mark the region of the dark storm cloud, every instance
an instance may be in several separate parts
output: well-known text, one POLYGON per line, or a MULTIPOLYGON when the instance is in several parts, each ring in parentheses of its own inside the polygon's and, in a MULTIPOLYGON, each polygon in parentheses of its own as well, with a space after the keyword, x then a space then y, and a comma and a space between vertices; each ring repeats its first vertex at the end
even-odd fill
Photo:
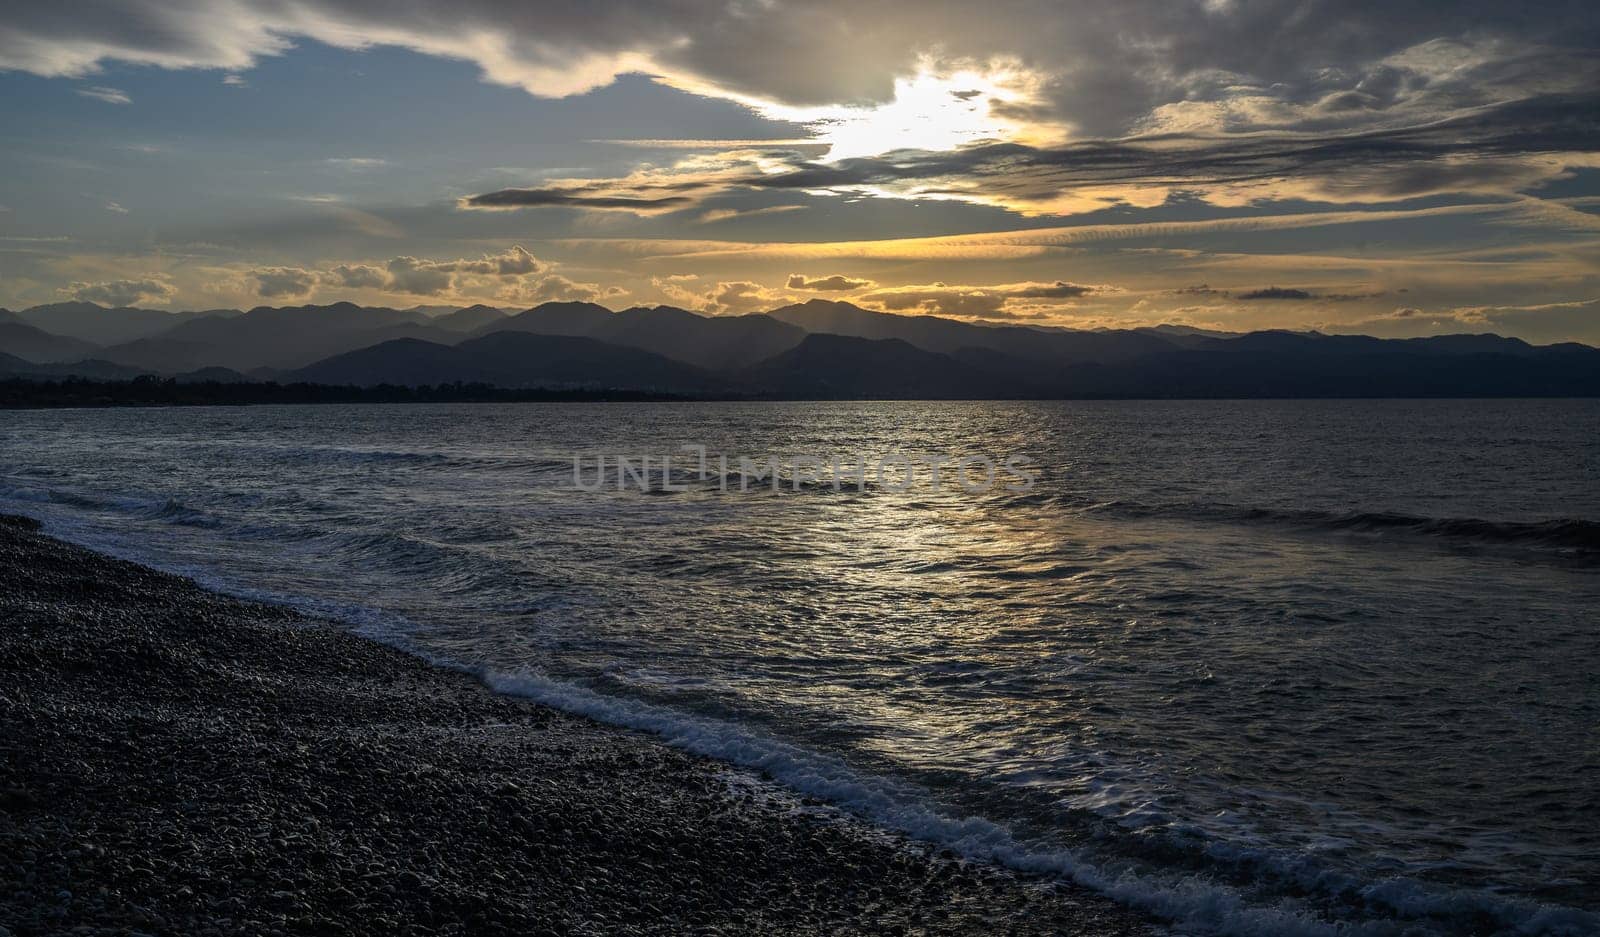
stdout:
POLYGON ((985 319, 1035 318, 1039 306, 1055 305, 1093 293, 1117 292, 1117 287, 1080 285, 1057 281, 1053 283, 1027 283, 990 285, 986 286, 938 283, 921 286, 902 286, 876 290, 857 297, 860 301, 890 311, 907 311, 985 319))
MULTIPOLYGON (((1399 4, 1361 0, 1125 0, 994 0, 981 6, 955 0, 822 0, 752 3, 747 0, 593 0, 585 3, 531 4, 501 0, 393 5, 372 0, 235 0, 222 10, 203 0, 96 0, 74 5, 16 0, 0 26, 0 68, 83 77, 114 61, 240 71, 306 37, 348 47, 391 45, 476 63, 487 80, 554 97, 581 93, 638 72, 697 94, 732 98, 777 115, 787 107, 870 105, 894 99, 896 82, 922 71, 1010 75, 1010 92, 988 97, 988 113, 1017 122, 1007 142, 819 163, 797 153, 692 160, 670 166, 650 165, 621 178, 487 191, 459 202, 471 210, 561 207, 654 215, 683 210, 729 188, 963 199, 1035 214, 1068 214, 1122 201, 1148 206, 1184 189, 1227 204, 1290 198, 1340 202, 1396 200, 1442 193, 1510 194, 1559 176, 1566 166, 1544 155, 1599 153, 1600 20, 1591 3, 1562 1, 1519 6, 1488 0, 1399 4)), ((948 90, 960 100, 982 101, 991 92, 961 84, 948 90)), ((830 117, 813 124, 825 136, 830 117)))
POLYGON ((1236 297, 1241 300, 1291 300, 1296 301, 1313 299, 1314 295, 1306 290, 1293 288, 1268 287, 1239 293, 1236 297))
POLYGON ((466 207, 495 208, 569 206, 649 211, 674 210, 706 196, 733 189, 900 195, 904 197, 961 198, 1027 209, 1030 204, 1046 205, 1075 191, 1160 187, 1168 192, 1263 189, 1258 197, 1297 197, 1339 202, 1398 200, 1440 193, 1510 194, 1544 182, 1563 172, 1569 156, 1600 153, 1600 95, 1552 95, 1480 109, 1469 114, 1424 125, 1323 135, 1285 132, 1232 135, 1169 134, 1074 142, 1050 148, 995 142, 946 151, 902 151, 832 162, 797 160, 777 171, 691 169, 640 173, 627 179, 593 180, 581 187, 509 189, 463 199, 466 207))
POLYGON ((571 207, 601 210, 618 210, 642 213, 650 213, 675 210, 695 204, 697 200, 688 196, 670 196, 646 197, 583 194, 583 190, 568 188, 510 188, 473 196, 461 200, 461 207, 475 209, 507 209, 549 207, 571 207))
POLYGON ((596 88, 627 72, 653 73, 695 90, 799 105, 880 102, 892 97, 895 81, 931 55, 949 63, 1005 61, 1040 77, 1036 112, 1068 122, 1087 135, 1116 136, 1163 104, 1209 100, 1251 89, 1288 103, 1323 106, 1331 114, 1386 110, 1424 98, 1484 103, 1508 87, 1549 88, 1594 46, 1600 28, 1591 3, 1569 0, 1519 5, 1487 0, 1405 3, 1358 0, 1264 0, 1213 3, 1131 0, 1112 5, 1093 0, 901 0, 750 3, 745 0, 614 0, 533 4, 503 0, 394 4, 370 0, 236 0, 220 10, 208 0, 92 0, 76 4, 13 0, 0 29, 0 66, 50 75, 88 75, 106 60, 239 71, 305 37, 347 46, 394 45, 476 62, 487 79, 551 96, 596 88), (1394 59, 1429 42, 1470 38, 1478 52, 1450 68, 1434 68, 1425 55, 1394 59))
POLYGON ((1250 182, 1293 175, 1358 169, 1369 174, 1368 183, 1377 192, 1409 195, 1466 181, 1493 181, 1514 171, 1493 163, 1447 164, 1447 158, 1477 159, 1600 150, 1600 95, 1554 97, 1505 105, 1432 125, 1307 138, 1298 135, 1268 134, 1237 138, 1175 135, 1080 142, 1054 148, 998 143, 936 153, 894 153, 827 164, 805 162, 784 173, 745 176, 739 183, 755 189, 843 189, 926 180, 980 178, 1001 189, 1044 199, 1063 186, 1139 181, 1174 185, 1250 182))

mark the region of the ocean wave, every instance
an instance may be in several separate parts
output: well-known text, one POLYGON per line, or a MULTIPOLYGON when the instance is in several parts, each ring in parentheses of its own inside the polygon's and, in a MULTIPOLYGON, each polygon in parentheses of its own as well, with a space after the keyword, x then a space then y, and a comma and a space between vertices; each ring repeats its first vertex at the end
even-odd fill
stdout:
POLYGON ((225 523, 222 519, 190 507, 175 499, 170 498, 161 504, 143 512, 148 517, 176 525, 209 528, 221 527, 225 523))
POLYGON ((1541 521, 1497 521, 1473 518, 1440 518, 1381 511, 1336 512, 1317 510, 1287 510, 1212 502, 1195 502, 1152 505, 1133 501, 1113 500, 1090 505, 1085 511, 1134 518, 1173 518, 1369 533, 1391 533, 1498 544, 1556 548, 1583 553, 1600 552, 1600 522, 1576 518, 1558 518, 1541 521))
POLYGON ((474 669, 423 655, 432 662, 471 673, 491 689, 604 722, 654 734, 673 746, 757 771, 790 790, 827 801, 877 825, 976 860, 992 862, 1027 873, 1059 878, 1094 890, 1172 922, 1184 932, 1235 937, 1366 935, 1381 937, 1490 930, 1548 937, 1576 937, 1600 927, 1600 918, 1584 911, 1437 887, 1399 878, 1368 882, 1329 871, 1304 856, 1238 847, 1215 841, 1186 842, 1191 862, 1202 857, 1239 869, 1253 866, 1256 880, 1240 886, 1202 876, 1160 870, 1068 848, 1036 848, 1018 840, 1006 827, 982 816, 959 816, 936 805, 926 792, 904 782, 862 774, 837 758, 762 735, 740 725, 689 714, 653 703, 612 696, 535 672, 474 669), (1294 886, 1267 900, 1257 891, 1267 882, 1294 886), (1290 894, 1324 899, 1309 903, 1290 894))
MULTIPOLYGON (((1573 937, 1598 932, 1600 918, 1587 911, 1498 896, 1488 892, 1454 890, 1401 878, 1369 881, 1331 872, 1306 856, 1233 844, 1190 831, 1123 842, 1111 852, 1031 845, 998 821, 951 811, 913 783, 863 773, 837 757, 765 735, 753 728, 641 700, 607 694, 535 671, 483 668, 424 651, 409 637, 416 626, 402 617, 370 608, 252 589, 205 569, 167 563, 121 538, 109 540, 89 526, 52 525, 51 533, 111 554, 195 578, 205 586, 250 599, 284 605, 312 615, 342 621, 358 633, 443 667, 469 674, 495 692, 526 699, 597 721, 654 734, 672 746, 760 773, 785 789, 821 799, 866 821, 966 857, 1084 886, 1168 921, 1180 932, 1228 937, 1391 937, 1467 933, 1512 933, 1537 937, 1573 937)), ((346 545, 386 553, 395 545, 387 538, 356 535, 346 545)))

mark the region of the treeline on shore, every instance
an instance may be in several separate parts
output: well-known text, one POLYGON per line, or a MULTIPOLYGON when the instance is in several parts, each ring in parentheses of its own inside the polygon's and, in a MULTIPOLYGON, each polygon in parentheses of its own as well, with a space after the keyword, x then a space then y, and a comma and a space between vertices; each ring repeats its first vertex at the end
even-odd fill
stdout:
POLYGON ((452 383, 412 387, 387 384, 365 387, 304 383, 248 382, 187 382, 153 376, 143 376, 124 381, 101 381, 78 378, 56 380, 0 379, 0 408, 244 405, 343 403, 512 402, 549 401, 641 401, 686 399, 678 395, 622 390, 568 389, 508 389, 480 383, 452 383))

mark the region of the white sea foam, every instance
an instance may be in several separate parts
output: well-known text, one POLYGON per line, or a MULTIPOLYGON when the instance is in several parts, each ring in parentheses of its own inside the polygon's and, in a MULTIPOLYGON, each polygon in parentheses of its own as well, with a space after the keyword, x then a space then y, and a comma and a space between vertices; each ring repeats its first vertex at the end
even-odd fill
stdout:
POLYGON ((790 790, 823 799, 887 828, 975 859, 993 862, 1023 872, 1063 878, 1169 920, 1185 933, 1228 935, 1234 937, 1427 934, 1426 919, 1477 912, 1518 933, 1570 937, 1594 933, 1595 917, 1579 911, 1503 901, 1482 894, 1443 892, 1397 879, 1368 886, 1361 896, 1402 913, 1409 923, 1392 920, 1330 921, 1286 898, 1267 906, 1254 904, 1238 890, 1203 878, 1115 868, 1067 849, 1036 850, 1021 843, 1004 827, 985 818, 954 816, 932 805, 930 797, 910 785, 857 772, 838 759, 758 734, 744 727, 645 702, 614 697, 530 671, 510 672, 458 668, 470 671, 492 689, 599 721, 655 734, 672 746, 759 771, 790 790))

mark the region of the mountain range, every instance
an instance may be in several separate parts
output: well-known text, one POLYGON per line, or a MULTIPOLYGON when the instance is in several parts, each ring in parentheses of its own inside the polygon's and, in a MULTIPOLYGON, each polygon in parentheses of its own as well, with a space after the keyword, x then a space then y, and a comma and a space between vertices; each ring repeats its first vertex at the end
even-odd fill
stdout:
POLYGON ((1406 339, 1282 331, 1226 333, 1173 325, 1119 330, 1078 330, 881 313, 846 302, 815 300, 756 314, 713 317, 666 305, 615 310, 588 302, 553 302, 514 312, 489 306, 390 308, 347 303, 178 313, 73 302, 0 312, 0 376, 47 379, 72 375, 113 381, 151 374, 191 381, 266 381, 362 386, 473 383, 509 388, 622 390, 697 396, 820 398, 1332 397, 1356 396, 1600 396, 1600 350, 1575 343, 1540 346, 1496 335, 1466 334, 1406 339))

